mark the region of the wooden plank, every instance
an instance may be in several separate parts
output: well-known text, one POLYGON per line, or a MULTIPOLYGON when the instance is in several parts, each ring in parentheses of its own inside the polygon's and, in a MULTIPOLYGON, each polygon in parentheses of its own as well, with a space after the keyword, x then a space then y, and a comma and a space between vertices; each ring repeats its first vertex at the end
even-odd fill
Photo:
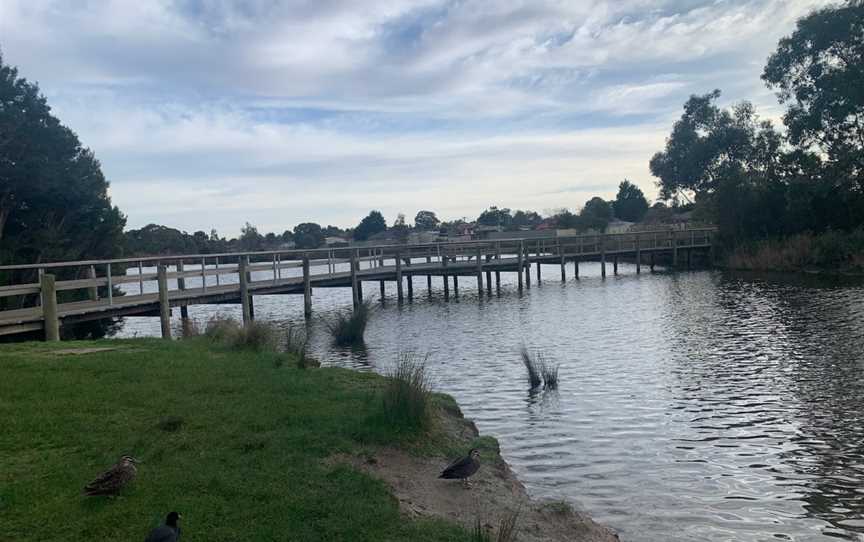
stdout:
POLYGON ((26 284, 0 287, 0 297, 10 297, 14 296, 36 294, 40 293, 40 285, 37 283, 30 283, 26 284))

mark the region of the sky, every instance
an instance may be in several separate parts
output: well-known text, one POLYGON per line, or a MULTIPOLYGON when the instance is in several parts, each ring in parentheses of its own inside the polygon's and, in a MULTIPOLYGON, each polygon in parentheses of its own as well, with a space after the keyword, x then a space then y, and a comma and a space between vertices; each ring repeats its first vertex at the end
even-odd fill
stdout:
POLYGON ((653 200, 657 191, 647 163, 664 143, 688 96, 722 89, 721 106, 749 99, 763 118, 779 119, 783 110, 759 78, 766 59, 799 18, 827 0, 347 0, 261 1, 147 0, 0 0, 0 48, 6 63, 18 66, 21 75, 39 84, 55 113, 99 157, 113 200, 128 217, 128 229, 156 222, 188 231, 217 229, 222 235, 236 236, 247 220, 263 232, 281 232, 301 222, 353 226, 372 209, 381 209, 390 224, 402 212, 411 220, 419 209, 434 210, 441 219, 473 218, 490 205, 548 213, 561 208, 577 210, 594 195, 612 199, 621 180, 631 179, 653 200))

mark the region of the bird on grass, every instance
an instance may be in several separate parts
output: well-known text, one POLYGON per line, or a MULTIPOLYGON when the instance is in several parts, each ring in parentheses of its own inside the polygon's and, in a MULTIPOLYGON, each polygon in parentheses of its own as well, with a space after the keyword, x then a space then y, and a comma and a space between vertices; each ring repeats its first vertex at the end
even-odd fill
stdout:
POLYGON ((445 479, 461 479, 466 488, 470 487, 468 478, 477 472, 480 467, 480 463, 479 459, 480 455, 479 449, 470 449, 469 455, 456 460, 443 470, 439 477, 445 479))
POLYGON ((164 525, 154 528, 149 534, 145 540, 145 542, 175 542, 179 540, 181 531, 177 521, 183 517, 177 512, 172 512, 167 515, 164 525))
POLYGON ((87 496, 91 496, 110 495, 115 496, 119 493, 121 489, 135 478, 137 474, 137 469, 135 465, 141 462, 131 456, 125 455, 109 469, 101 474, 95 479, 86 485, 83 492, 87 496))

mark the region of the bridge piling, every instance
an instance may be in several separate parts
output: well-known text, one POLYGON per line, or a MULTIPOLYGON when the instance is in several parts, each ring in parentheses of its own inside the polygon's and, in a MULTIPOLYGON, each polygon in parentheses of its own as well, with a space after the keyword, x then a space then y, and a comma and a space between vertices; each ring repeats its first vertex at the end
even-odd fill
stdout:
POLYGON ((395 256, 396 275, 397 291, 397 299, 398 303, 402 303, 404 301, 402 266, 402 260, 401 255, 397 252, 395 256))
POLYGON ((601 278, 606 279, 606 241, 604 233, 600 240, 601 246, 601 278))
POLYGON ((441 257, 442 267, 442 273, 444 292, 444 297, 445 301, 449 301, 449 284, 447 272, 447 259, 446 255, 441 257))
MULTIPOLYGON (((98 286, 93 286, 88 289, 88 298, 92 301, 98 301, 98 286)), ((96 277, 96 271, 94 265, 89 265, 87 272, 88 279, 95 281, 96 277)), ((143 287, 142 292, 143 294, 143 287)))
MULTIPOLYGON (((432 294, 432 277, 431 273, 426 275, 427 283, 427 294, 430 298, 432 294)), ((432 260, 431 256, 427 256, 426 258, 426 262, 427 264, 431 264, 432 260)))
POLYGON ((166 265, 159 263, 157 269, 157 276, 160 320, 161 334, 163 339, 171 339, 170 316, 170 306, 166 265))
POLYGON ((617 276, 618 274, 618 263, 619 257, 617 254, 613 256, 613 274, 617 276))
POLYGON ((356 310, 359 306, 361 301, 362 295, 358 295, 358 284, 357 269, 356 265, 359 251, 355 249, 350 252, 350 279, 352 291, 352 298, 353 308, 356 310))
POLYGON ((311 281, 310 262, 308 254, 304 254, 302 263, 304 298, 304 318, 308 320, 312 315, 312 294, 311 281))
POLYGON ((522 243, 520 241, 519 252, 517 258, 517 266, 518 284, 518 288, 519 292, 523 292, 523 282, 524 260, 524 251, 522 243))
MULTIPOLYGON (((249 262, 249 256, 242 256, 239 260, 239 268, 238 268, 240 287, 240 294, 242 310, 242 317, 244 326, 249 325, 252 321, 253 317, 252 310, 251 301, 248 288, 249 276, 248 270, 249 262)), ((166 285, 166 297, 167 295, 167 283, 166 285)))
POLYGON ((479 246, 476 251, 476 257, 477 271, 476 271, 478 290, 478 295, 482 297, 483 291, 483 269, 482 254, 482 250, 479 246))
POLYGON ((385 301, 385 283, 384 279, 379 281, 380 293, 380 299, 382 303, 382 305, 385 301))
POLYGON ((577 256, 578 257, 574 257, 574 278, 578 281, 580 277, 579 274, 579 257, 577 256))
MULTIPOLYGON (((177 281, 178 289, 182 291, 186 289, 185 279, 182 275, 185 270, 183 260, 179 259, 176 265, 176 268, 178 275, 177 281)), ((188 306, 184 303, 180 308, 182 323, 184 329, 189 329, 188 320, 189 316, 188 311, 188 306)))
POLYGON ((454 273, 453 278, 453 283, 454 299, 458 299, 459 295, 459 293, 458 274, 454 273))

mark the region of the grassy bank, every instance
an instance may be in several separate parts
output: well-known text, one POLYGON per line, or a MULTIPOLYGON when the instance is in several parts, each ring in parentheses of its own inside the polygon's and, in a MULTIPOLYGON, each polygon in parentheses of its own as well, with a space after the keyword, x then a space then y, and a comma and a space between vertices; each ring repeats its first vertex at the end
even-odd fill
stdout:
MULTIPOLYGON (((352 468, 326 460, 333 454, 361 454, 365 448, 381 444, 395 445, 421 453, 452 454, 467 443, 454 441, 434 425, 420 432, 388 421, 381 404, 385 380, 380 376, 337 369, 298 369, 292 358, 282 354, 231 351, 200 338, 183 341, 135 340, 47 344, 0 345, 0 537, 4 540, 139 540, 172 509, 183 513, 184 541, 289 540, 408 540, 417 541, 472 540, 468 533, 452 524, 434 521, 412 522, 399 514, 397 504, 384 484, 352 468), (138 477, 118 498, 83 498, 80 488, 124 453, 141 459, 138 477)), ((453 408, 452 400, 437 395, 436 407, 453 408)))
POLYGON ((864 273, 864 228, 851 232, 828 232, 821 234, 807 233, 749 243, 738 246, 727 257, 727 267, 738 270, 767 271, 818 271, 864 273))

